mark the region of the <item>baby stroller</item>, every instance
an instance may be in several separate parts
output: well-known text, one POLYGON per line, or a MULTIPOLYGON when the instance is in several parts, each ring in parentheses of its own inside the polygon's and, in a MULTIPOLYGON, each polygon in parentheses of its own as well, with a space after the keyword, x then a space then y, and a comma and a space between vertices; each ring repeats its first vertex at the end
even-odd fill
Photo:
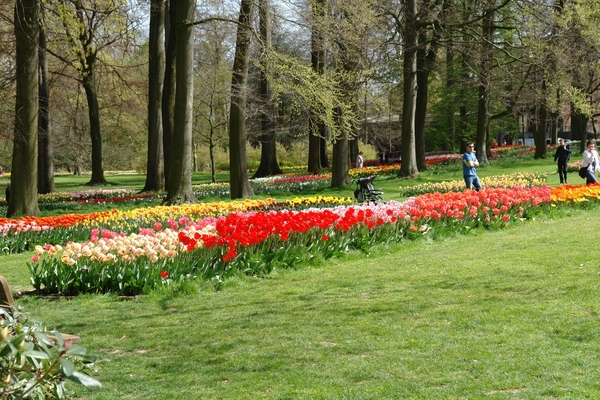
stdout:
POLYGON ((384 192, 379 189, 375 189, 372 183, 376 177, 375 175, 371 175, 371 176, 360 178, 355 181, 357 185, 357 189, 354 191, 354 195, 357 201, 361 203, 364 202, 378 202, 383 201, 382 195, 384 192))

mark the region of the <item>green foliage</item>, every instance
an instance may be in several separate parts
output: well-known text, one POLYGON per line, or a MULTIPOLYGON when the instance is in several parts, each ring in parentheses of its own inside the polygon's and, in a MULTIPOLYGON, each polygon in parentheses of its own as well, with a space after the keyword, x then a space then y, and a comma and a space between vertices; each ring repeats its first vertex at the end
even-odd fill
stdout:
POLYGON ((31 319, 29 314, 19 311, 9 312, 0 307, 0 399, 62 399, 68 397, 65 385, 67 380, 86 386, 100 387, 101 383, 81 371, 91 367, 100 358, 86 354, 86 349, 76 344, 66 346, 59 332, 53 331, 51 336, 46 333, 42 324, 31 319))
POLYGON ((196 263, 188 253, 182 253, 175 259, 166 258, 158 262, 152 261, 145 257, 138 258, 135 263, 115 262, 97 262, 77 263, 72 265, 52 259, 45 258, 37 262, 28 264, 30 270, 32 285, 37 291, 72 295, 84 293, 116 293, 124 295, 135 295, 143 293, 148 293, 160 286, 173 283, 173 278, 163 279, 160 274, 164 271, 169 271, 169 277, 177 277, 179 283, 188 278, 192 279, 196 277, 197 273, 196 263))
POLYGON ((291 108, 295 113, 310 116, 314 121, 311 134, 319 136, 318 125, 322 124, 328 128, 333 141, 352 131, 352 127, 357 124, 356 116, 354 112, 353 104, 349 103, 342 84, 344 77, 328 70, 323 74, 316 73, 311 66, 300 62, 292 57, 271 51, 263 54, 262 58, 258 62, 259 67, 267 74, 272 87, 274 99, 287 94, 292 96, 291 108))
POLYGON ((427 133, 425 137, 426 145, 426 150, 430 151, 435 150, 445 150, 459 152, 460 140, 467 141, 473 141, 476 134, 476 104, 467 100, 473 97, 474 89, 470 89, 466 87, 458 87, 452 86, 439 88, 439 95, 433 100, 430 108, 432 119, 427 128, 427 133), (459 103, 464 105, 466 109, 466 115, 460 116, 457 107, 459 103))

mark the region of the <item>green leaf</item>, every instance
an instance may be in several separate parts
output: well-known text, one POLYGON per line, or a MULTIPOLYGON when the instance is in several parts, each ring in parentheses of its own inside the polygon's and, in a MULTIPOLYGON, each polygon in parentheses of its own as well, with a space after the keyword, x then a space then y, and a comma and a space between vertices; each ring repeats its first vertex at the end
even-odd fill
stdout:
POLYGON ((62 372, 65 376, 70 377, 75 371, 75 366, 70 360, 63 358, 60 359, 61 369, 62 372))
POLYGON ((17 351, 11 346, 10 346, 6 345, 8 346, 3 346, 0 351, 0 358, 4 358, 6 357, 14 351, 17 351))
POLYGON ((22 334, 21 335, 15 336, 10 342, 10 344, 16 348, 23 342, 24 342, 26 334, 22 334))
POLYGON ((102 386, 100 382, 81 372, 77 371, 73 371, 73 373, 69 376, 67 376, 68 379, 75 382, 87 387, 100 387, 102 386))
POLYGON ((29 357, 35 359, 48 359, 50 358, 49 354, 46 353, 41 351, 33 350, 28 350, 23 353, 26 357, 29 357))
POLYGON ((86 352, 86 348, 76 344, 72 344, 70 348, 67 351, 67 355, 70 356, 80 357, 84 356, 86 352))

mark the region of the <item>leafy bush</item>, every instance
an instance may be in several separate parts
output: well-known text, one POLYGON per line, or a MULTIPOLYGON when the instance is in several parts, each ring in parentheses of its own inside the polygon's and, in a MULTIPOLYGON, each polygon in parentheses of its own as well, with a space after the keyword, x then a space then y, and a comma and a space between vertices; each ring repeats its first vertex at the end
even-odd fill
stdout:
POLYGON ((75 344, 66 347, 59 332, 52 332, 52 336, 48 336, 44 331, 42 324, 31 319, 27 313, 16 310, 11 313, 4 309, 0 309, 0 399, 19 399, 23 398, 42 399, 62 399, 67 397, 65 383, 69 380, 87 386, 102 386, 99 382, 80 370, 89 368, 99 358, 87 355, 85 348, 75 344))

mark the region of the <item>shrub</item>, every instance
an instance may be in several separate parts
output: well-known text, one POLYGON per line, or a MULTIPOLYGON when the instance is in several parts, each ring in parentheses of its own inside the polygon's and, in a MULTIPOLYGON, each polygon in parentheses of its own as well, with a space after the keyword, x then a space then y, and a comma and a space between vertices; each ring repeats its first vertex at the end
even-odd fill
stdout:
POLYGON ((102 386, 99 382, 79 370, 90 367, 99 358, 86 355, 86 349, 75 344, 67 348, 58 332, 52 332, 53 337, 45 334, 42 324, 31 319, 29 314, 16 310, 11 313, 0 307, 0 399, 19 399, 23 398, 44 399, 62 399, 67 397, 65 382, 69 380, 87 386, 102 386))

